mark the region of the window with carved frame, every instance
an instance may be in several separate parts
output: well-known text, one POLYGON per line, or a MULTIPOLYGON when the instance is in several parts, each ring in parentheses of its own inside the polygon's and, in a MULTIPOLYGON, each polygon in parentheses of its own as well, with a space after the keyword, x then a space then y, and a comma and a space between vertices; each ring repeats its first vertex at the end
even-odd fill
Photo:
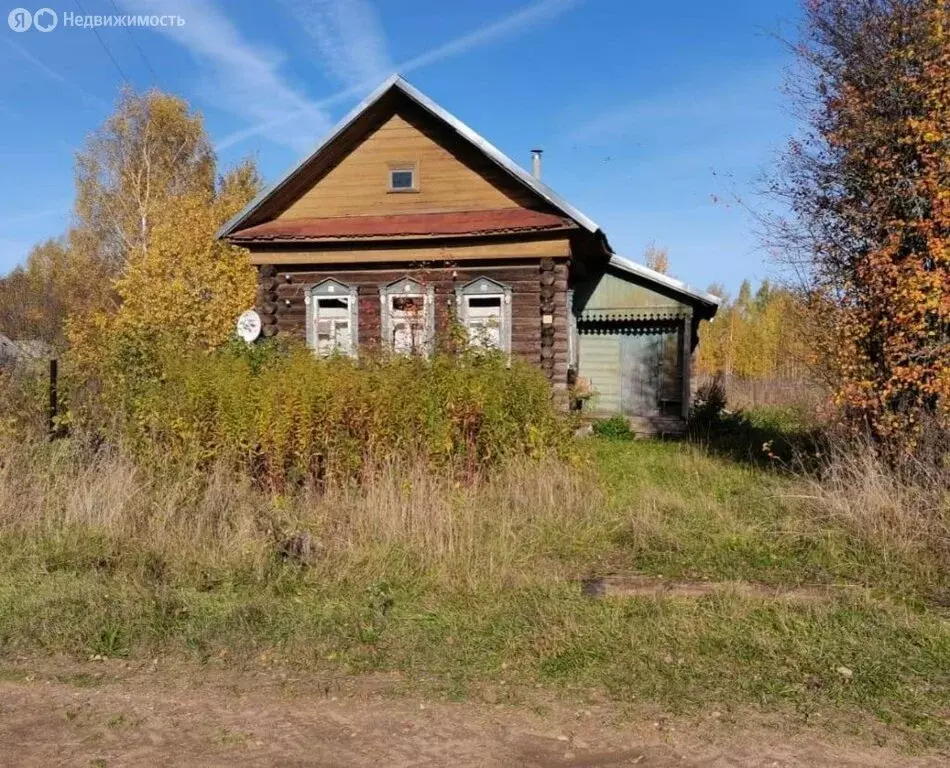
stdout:
POLYGON ((426 286, 408 277, 381 288, 381 326, 384 345, 397 354, 428 354, 432 352, 434 341, 434 290, 432 286, 426 286))
POLYGON ((336 353, 350 355, 356 355, 358 343, 358 297, 356 288, 348 286, 334 279, 327 279, 311 287, 306 296, 307 314, 307 343, 319 356, 327 356, 336 353))
POLYGON ((470 346, 499 350, 511 353, 511 288, 486 277, 480 277, 456 289, 457 316, 459 321, 466 330, 470 346))

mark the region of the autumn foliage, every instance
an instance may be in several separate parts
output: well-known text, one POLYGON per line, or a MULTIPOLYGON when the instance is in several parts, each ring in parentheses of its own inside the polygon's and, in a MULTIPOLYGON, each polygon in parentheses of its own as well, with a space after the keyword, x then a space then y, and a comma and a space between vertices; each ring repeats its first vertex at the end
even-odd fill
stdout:
POLYGON ((58 350, 65 346, 65 321, 68 316, 91 311, 102 297, 94 288, 109 279, 103 264, 71 246, 66 236, 36 244, 30 251, 24 264, 16 267, 5 277, 0 278, 0 331, 11 339, 40 341, 58 350))
POLYGON ((950 10, 944 0, 809 0, 806 6, 807 37, 797 51, 806 76, 799 85, 801 105, 809 120, 809 131, 791 145, 773 190, 795 215, 772 228, 775 244, 805 279, 809 303, 816 309, 815 353, 830 374, 838 405, 850 426, 868 430, 878 444, 912 449, 922 422, 950 425, 950 42, 950 10))
POLYGON ((216 180, 214 156, 199 116, 190 112, 185 101, 156 91, 142 95, 124 94, 117 109, 79 157, 77 177, 77 208, 82 222, 73 238, 81 246, 94 250, 99 261, 112 267, 111 300, 93 311, 71 316, 68 323, 71 359, 80 367, 101 378, 108 375, 110 368, 125 366, 161 347, 213 348, 228 340, 236 315, 253 304, 255 276, 244 251, 215 240, 215 231, 259 190, 260 183, 255 167, 247 161, 216 180))
POLYGON ((698 373, 707 376, 725 375, 746 381, 803 380, 811 376, 807 345, 801 334, 802 307, 798 298, 792 291, 764 281, 753 294, 750 282, 744 280, 735 299, 725 296, 713 322, 704 321, 699 328, 700 342, 695 361, 698 373))
POLYGON ((77 153, 75 213, 69 230, 60 238, 35 246, 25 264, 0 281, 0 329, 17 339, 39 339, 68 352, 68 360, 91 377, 101 376, 106 368, 126 366, 129 359, 153 347, 176 345, 208 349, 227 341, 237 314, 253 304, 255 276, 245 252, 214 240, 217 229, 256 194, 261 184, 255 165, 247 161, 217 177, 215 157, 200 116, 181 99, 155 90, 140 94, 123 91, 114 112, 77 153))

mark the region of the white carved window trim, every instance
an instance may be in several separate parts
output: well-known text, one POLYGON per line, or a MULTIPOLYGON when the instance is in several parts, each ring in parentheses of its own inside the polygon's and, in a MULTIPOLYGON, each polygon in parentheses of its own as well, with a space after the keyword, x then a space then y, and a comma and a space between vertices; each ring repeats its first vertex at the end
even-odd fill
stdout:
POLYGON ((471 304, 471 299, 499 299, 498 350, 511 355, 511 311, 512 293, 510 287, 486 277, 480 277, 456 288, 457 318, 468 333, 470 346, 486 347, 484 335, 480 337, 479 330, 483 327, 481 321, 482 313, 474 313, 471 304))
POLYGON ((412 354, 431 354, 434 346, 435 326, 434 310, 435 306, 434 289, 433 285, 425 286, 411 278, 407 277, 380 288, 382 341, 385 347, 397 353, 412 354), (422 307, 411 317, 397 307, 397 303, 403 299, 421 300, 422 307), (410 349, 397 349, 398 340, 396 334, 400 327, 404 328, 408 324, 411 329, 410 349))
POLYGON ((359 341, 358 326, 358 292, 356 287, 346 285, 332 278, 328 278, 311 287, 305 295, 307 344, 319 356, 327 356, 336 352, 353 356, 357 354, 359 341), (317 324, 322 322, 330 325, 330 332, 335 339, 332 343, 321 348, 317 324), (332 307, 328 308, 321 318, 321 304, 328 301, 345 302, 346 308, 332 307), (348 332, 348 337, 343 331, 344 327, 348 332))
POLYGON ((579 370, 579 336, 577 324, 577 316, 574 309, 574 289, 567 290, 566 302, 567 306, 569 323, 568 334, 568 367, 576 372, 579 370))

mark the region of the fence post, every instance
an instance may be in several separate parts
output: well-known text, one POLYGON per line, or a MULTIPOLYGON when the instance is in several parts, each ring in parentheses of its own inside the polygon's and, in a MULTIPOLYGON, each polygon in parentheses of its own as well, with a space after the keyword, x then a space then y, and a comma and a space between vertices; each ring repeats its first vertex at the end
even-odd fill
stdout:
POLYGON ((58 362, 56 358, 51 358, 49 362, 49 400, 48 423, 49 440, 55 439, 57 435, 57 429, 56 420, 58 413, 58 362))

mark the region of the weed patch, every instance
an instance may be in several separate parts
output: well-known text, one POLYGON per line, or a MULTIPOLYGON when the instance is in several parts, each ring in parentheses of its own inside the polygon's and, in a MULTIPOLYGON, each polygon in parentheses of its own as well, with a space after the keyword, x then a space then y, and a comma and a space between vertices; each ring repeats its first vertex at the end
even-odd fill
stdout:
POLYGON ((547 381, 536 367, 492 353, 472 352, 459 356, 437 355, 432 358, 364 355, 359 361, 343 356, 317 358, 308 349, 264 350, 243 346, 205 354, 180 354, 139 360, 94 382, 73 383, 71 417, 76 433, 93 435, 145 462, 171 459, 203 468, 219 462, 241 471, 267 487, 278 490, 304 484, 323 486, 361 479, 376 462, 393 459, 422 462, 437 468, 452 467, 470 475, 514 457, 538 458, 570 449, 571 424, 554 406, 547 381))

